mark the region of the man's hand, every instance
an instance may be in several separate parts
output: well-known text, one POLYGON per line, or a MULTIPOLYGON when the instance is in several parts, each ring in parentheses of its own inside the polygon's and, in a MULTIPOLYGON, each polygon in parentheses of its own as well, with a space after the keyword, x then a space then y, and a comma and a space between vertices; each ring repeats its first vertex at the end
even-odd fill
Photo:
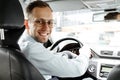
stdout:
POLYGON ((83 47, 79 49, 79 53, 81 54, 78 55, 85 55, 90 58, 92 54, 91 51, 91 49, 87 46, 84 45, 83 47))

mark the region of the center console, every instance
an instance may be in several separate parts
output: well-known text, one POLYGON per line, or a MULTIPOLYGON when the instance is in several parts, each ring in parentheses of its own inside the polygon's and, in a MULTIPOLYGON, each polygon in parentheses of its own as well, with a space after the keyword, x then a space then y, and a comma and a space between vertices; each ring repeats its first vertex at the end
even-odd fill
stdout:
POLYGON ((94 54, 92 58, 90 60, 88 70, 91 75, 95 77, 99 80, 107 80, 107 77, 109 73, 113 68, 114 66, 120 64, 120 47, 102 46, 103 47, 98 46, 100 47, 92 47, 95 48, 91 50, 93 50, 92 53, 94 54))
POLYGON ((101 78, 107 78, 107 77, 109 73, 112 69, 114 65, 108 64, 101 64, 99 75, 101 78))
POLYGON ((118 60, 104 59, 93 59, 89 61, 91 62, 90 63, 88 69, 88 70, 91 75, 95 77, 99 80, 107 80, 107 77, 109 73, 115 65, 120 64, 120 61, 118 60))

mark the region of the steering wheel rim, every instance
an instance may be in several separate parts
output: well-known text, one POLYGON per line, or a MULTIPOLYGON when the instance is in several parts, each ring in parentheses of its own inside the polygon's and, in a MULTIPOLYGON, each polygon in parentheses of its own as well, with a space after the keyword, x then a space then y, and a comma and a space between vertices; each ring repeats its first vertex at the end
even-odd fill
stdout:
POLYGON ((58 45, 62 42, 67 40, 71 40, 76 41, 79 46, 82 47, 83 45, 80 41, 74 38, 66 37, 68 38, 63 38, 54 43, 50 49, 51 50, 52 50, 58 45))

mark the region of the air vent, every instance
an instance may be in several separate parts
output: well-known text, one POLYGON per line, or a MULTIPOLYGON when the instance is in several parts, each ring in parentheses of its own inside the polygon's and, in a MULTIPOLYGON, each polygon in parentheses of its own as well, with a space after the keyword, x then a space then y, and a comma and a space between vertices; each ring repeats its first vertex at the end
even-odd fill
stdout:
POLYGON ((100 52, 102 55, 113 55, 113 51, 103 50, 100 52))

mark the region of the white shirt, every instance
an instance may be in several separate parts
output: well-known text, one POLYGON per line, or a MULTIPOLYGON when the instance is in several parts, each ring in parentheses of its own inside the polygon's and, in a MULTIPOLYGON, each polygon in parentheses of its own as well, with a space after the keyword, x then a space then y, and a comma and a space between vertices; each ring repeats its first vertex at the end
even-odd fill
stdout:
POLYGON ((59 53, 51 53, 51 51, 50 51, 44 47, 42 43, 35 41, 32 37, 28 35, 26 30, 25 30, 18 43, 22 51, 26 57, 40 72, 45 78, 47 80, 52 76, 67 77, 75 77, 83 75, 86 71, 89 63, 89 57, 91 56, 86 53, 84 55, 84 53, 72 59, 70 59, 65 55, 61 55, 64 54, 72 54, 73 56, 73 53, 66 51, 59 53))

